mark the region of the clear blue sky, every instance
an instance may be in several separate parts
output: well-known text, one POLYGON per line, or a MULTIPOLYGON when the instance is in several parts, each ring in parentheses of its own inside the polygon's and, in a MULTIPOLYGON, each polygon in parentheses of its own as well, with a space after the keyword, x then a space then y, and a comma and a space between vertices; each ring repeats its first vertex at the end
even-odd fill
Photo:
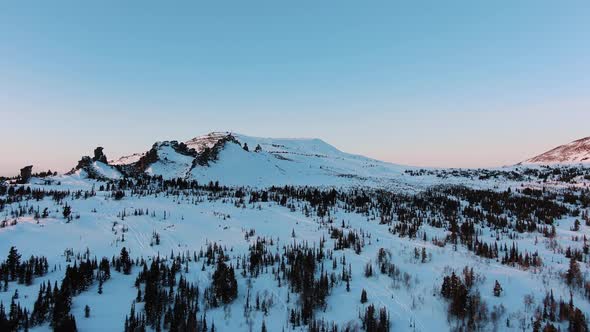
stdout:
POLYGON ((343 150, 397 163, 433 166, 495 166, 514 163, 559 144, 590 135, 590 1, 334 1, 177 1, 173 2, 139 1, 29 1, 0 2, 0 174, 15 175, 21 165, 31 163, 42 169, 67 170, 97 145, 103 145, 108 156, 144 151, 156 140, 173 139, 183 140, 214 130, 229 130, 254 136, 319 137, 343 150))

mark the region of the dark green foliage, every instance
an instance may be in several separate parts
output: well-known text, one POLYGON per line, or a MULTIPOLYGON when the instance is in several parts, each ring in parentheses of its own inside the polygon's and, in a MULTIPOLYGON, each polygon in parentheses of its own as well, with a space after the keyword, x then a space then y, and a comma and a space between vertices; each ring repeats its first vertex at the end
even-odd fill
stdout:
POLYGON ((237 281, 236 280, 233 267, 228 265, 223 261, 223 257, 220 257, 218 261, 216 269, 213 275, 212 286, 216 298, 224 304, 229 304, 237 297, 238 291, 237 281))
POLYGON ((131 272, 133 263, 125 246, 121 250, 120 255, 115 261, 115 269, 119 272, 123 271, 122 272, 128 276, 131 272))
MULTIPOLYGON (((321 244, 319 249, 311 249, 305 245, 298 245, 293 247, 288 247, 285 252, 286 262, 285 266, 281 265, 281 270, 283 270, 293 292, 300 294, 300 302, 301 308, 291 314, 297 316, 296 323, 300 321, 305 325, 309 323, 313 317, 313 312, 315 308, 320 308, 326 306, 326 299, 329 293, 331 285, 327 272, 322 269, 316 279, 317 262, 321 261, 326 255, 321 244)), ((345 279, 349 279, 346 274, 345 279)))
POLYGON ((361 293, 360 303, 361 302, 363 304, 367 302, 368 301, 367 294, 365 289, 363 289, 361 293))
POLYGON ((65 204, 63 208, 62 214, 65 219, 69 219, 70 216, 72 211, 70 206, 66 204, 65 204))
POLYGON ((499 297, 501 294, 503 290, 499 282, 496 279, 495 284, 493 291, 494 296, 499 297))
POLYGON ((196 318, 199 310, 199 288, 185 280, 182 275, 176 282, 176 276, 182 269, 182 264, 186 264, 186 257, 173 256, 171 265, 166 264, 157 257, 151 263, 149 269, 145 261, 142 261, 142 270, 135 281, 138 288, 138 295, 136 299, 144 302, 144 313, 136 312, 134 303, 127 318, 125 324, 125 331, 144 331, 147 325, 157 331, 163 328, 172 331, 202 331, 205 322, 196 318), (142 284, 145 286, 144 291, 139 290, 142 284))
POLYGON ((569 267, 565 275, 565 279, 567 284, 573 286, 580 286, 582 283, 583 279, 581 271, 578 262, 572 257, 570 260, 569 267))
POLYGON ((476 330, 484 326, 487 321, 487 317, 488 313, 486 304, 481 299, 479 293, 472 291, 474 272, 466 267, 463 272, 464 280, 461 280, 454 272, 449 276, 444 277, 441 289, 441 295, 449 301, 448 311, 450 316, 467 321, 467 328, 476 330))
POLYGON ((10 277, 10 281, 15 281, 17 276, 18 268, 20 264, 20 260, 21 256, 18 252, 16 248, 12 246, 9 251, 9 253, 6 262, 6 266, 8 270, 10 277))
POLYGON ((114 192, 113 195, 112 195, 115 200, 120 200, 124 198, 125 196, 125 192, 122 190, 118 190, 114 192))
POLYGON ((35 277, 44 276, 48 271, 48 266, 47 259, 44 257, 31 256, 28 260, 22 260, 15 246, 10 248, 6 261, 0 262, 0 280, 4 280, 7 287, 9 281, 16 281, 20 284, 31 285, 35 277))
POLYGON ((376 315, 376 310, 373 304, 366 307, 364 316, 362 320, 364 330, 368 332, 385 332, 389 331, 390 324, 389 319, 386 308, 381 308, 379 311, 378 318, 376 315))
POLYGON ((61 289, 54 288, 54 295, 53 299, 54 301, 52 313, 51 324, 55 331, 75 331, 75 321, 71 315, 70 316, 70 311, 72 303, 72 294, 67 282, 64 285, 63 281, 61 289))

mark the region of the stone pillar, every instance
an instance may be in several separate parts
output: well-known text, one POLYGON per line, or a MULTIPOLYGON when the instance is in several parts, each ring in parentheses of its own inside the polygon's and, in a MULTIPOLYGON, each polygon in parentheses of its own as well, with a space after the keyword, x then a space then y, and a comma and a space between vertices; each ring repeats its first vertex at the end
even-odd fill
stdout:
POLYGON ((26 167, 20 169, 20 173, 21 183, 28 183, 32 175, 32 170, 33 166, 31 165, 27 166, 24 166, 26 167))

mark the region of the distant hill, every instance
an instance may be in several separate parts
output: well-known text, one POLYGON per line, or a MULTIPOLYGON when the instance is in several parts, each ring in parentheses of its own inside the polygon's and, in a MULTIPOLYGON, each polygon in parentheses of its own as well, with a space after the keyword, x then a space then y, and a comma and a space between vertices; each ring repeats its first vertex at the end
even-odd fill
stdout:
POLYGON ((561 164, 584 163, 590 163, 590 136, 576 140, 567 144, 559 146, 549 151, 524 161, 523 164, 561 164))

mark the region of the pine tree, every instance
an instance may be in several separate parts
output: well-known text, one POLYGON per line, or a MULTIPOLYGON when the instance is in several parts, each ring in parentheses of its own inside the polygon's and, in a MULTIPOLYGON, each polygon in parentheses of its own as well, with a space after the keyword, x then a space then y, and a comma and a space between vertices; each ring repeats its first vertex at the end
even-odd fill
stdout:
POLYGON ((131 272, 132 263, 130 259, 129 254, 125 246, 121 250, 120 257, 120 261, 123 268, 123 273, 127 275, 129 275, 131 272))
MULTIPOLYGON (((55 296, 54 303, 52 318, 52 325, 55 331, 76 331, 76 326, 74 317, 70 315, 70 311, 72 303, 71 293, 68 285, 64 283, 61 289, 57 291, 57 296, 55 296)), ((55 290, 58 288, 54 288, 54 292, 55 290)))
POLYGON ((569 322, 568 331, 573 332, 579 332, 577 331, 587 332, 588 330, 588 326, 585 317, 584 313, 578 308, 576 308, 570 314, 569 322))
POLYGON ((231 303, 237 296, 238 291, 237 282, 235 278, 234 269, 230 265, 229 268, 223 260, 223 257, 220 257, 217 264, 217 267, 213 275, 213 280, 212 284, 215 296, 225 304, 231 303))
POLYGON ((1 331, 5 331, 9 330, 8 323, 8 318, 7 318, 4 306, 2 302, 0 302, 0 329, 1 331))
POLYGON ((366 289, 363 289, 361 295, 360 302, 364 304, 365 303, 368 301, 367 294, 365 290, 366 289))
POLYGON ((66 203, 63 208, 63 212, 62 212, 64 219, 69 219, 69 218, 71 214, 71 207, 66 203))
POLYGON ((495 284, 493 291, 494 296, 499 297, 501 294, 503 290, 499 282, 496 279, 495 284))
POLYGON ((90 308, 87 304, 84 309, 85 317, 85 318, 89 318, 90 316, 90 308))
POLYGON ((575 258, 572 257, 570 260, 569 268, 566 273, 565 277, 567 284, 572 286, 580 284, 582 279, 579 265, 575 258))
POLYGON ((9 255, 8 255, 6 263, 7 265, 11 281, 15 281, 17 277, 18 269, 20 262, 21 255, 19 254, 17 249, 13 246, 12 246, 9 251, 9 255))

